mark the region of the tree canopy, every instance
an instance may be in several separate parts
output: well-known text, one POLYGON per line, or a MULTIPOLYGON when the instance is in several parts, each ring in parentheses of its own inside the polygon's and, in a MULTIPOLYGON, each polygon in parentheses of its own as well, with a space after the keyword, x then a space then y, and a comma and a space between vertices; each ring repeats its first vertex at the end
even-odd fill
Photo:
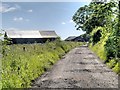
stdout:
POLYGON ((86 31, 86 33, 90 33, 95 27, 102 26, 102 27, 113 23, 110 22, 113 22, 116 14, 117 14, 116 10, 117 11, 116 5, 117 7, 117 2, 113 1, 115 2, 112 1, 108 3, 98 2, 100 3, 96 2, 92 2, 88 5, 86 5, 82 7, 80 7, 74 15, 73 18, 73 20, 76 24, 77 30, 81 30, 82 29, 84 31, 86 31))

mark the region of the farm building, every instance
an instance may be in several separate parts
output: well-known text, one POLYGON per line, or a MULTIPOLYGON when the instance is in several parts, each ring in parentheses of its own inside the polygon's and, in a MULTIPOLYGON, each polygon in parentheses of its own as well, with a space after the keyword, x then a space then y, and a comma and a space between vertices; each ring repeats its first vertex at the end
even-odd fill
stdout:
POLYGON ((66 37, 65 41, 70 41, 83 42, 88 42, 89 41, 89 37, 77 36, 71 36, 67 38, 66 37))
POLYGON ((8 30, 10 31, 6 31, 4 37, 4 39, 10 39, 11 40, 13 44, 17 44, 32 43, 45 43, 48 39, 50 41, 54 41, 58 36, 55 31, 26 31, 28 30, 22 31, 18 31, 8 30))
POLYGON ((76 36, 69 36, 69 37, 64 40, 66 41, 75 41, 76 36))

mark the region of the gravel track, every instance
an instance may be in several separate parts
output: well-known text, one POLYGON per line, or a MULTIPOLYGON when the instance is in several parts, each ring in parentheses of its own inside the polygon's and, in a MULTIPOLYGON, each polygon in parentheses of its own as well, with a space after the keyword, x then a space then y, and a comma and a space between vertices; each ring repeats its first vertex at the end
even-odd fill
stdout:
POLYGON ((82 47, 78 47, 72 50, 63 57, 63 59, 59 60, 51 69, 46 72, 40 77, 36 79, 32 85, 32 88, 118 88, 118 75, 116 74, 104 64, 99 59, 96 55, 85 46, 80 46, 82 47))

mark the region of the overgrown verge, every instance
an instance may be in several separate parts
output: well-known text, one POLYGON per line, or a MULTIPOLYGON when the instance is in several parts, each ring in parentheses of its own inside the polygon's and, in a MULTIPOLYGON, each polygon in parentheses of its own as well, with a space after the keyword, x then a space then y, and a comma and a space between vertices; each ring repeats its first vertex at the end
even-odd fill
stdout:
POLYGON ((89 48, 93 51, 103 60, 105 61, 107 59, 107 55, 106 54, 104 45, 106 44, 106 41, 108 39, 109 33, 105 32, 106 30, 105 28, 101 27, 96 28, 91 32, 91 39, 90 39, 89 48), (96 34, 97 33, 97 36, 95 36, 96 34), (100 32, 99 34, 97 32, 100 32), (94 39, 94 38, 96 38, 94 39), (100 34, 100 35, 99 35, 100 34), (99 38, 99 39, 98 39, 99 38), (95 40, 96 39, 96 40, 95 40))
POLYGON ((77 46, 83 45, 81 44, 83 43, 71 42, 66 42, 57 40, 53 42, 47 42, 44 44, 27 44, 11 45, 7 46, 7 47, 4 51, 2 61, 2 88, 26 88, 30 87, 31 81, 38 77, 46 71, 52 65, 58 60, 66 53, 73 48, 77 46))
MULTIPOLYGON (((1 63, 2 56, 2 52, 1 54, 2 50, 2 41, 0 39, 0 90, 1 90, 2 86, 2 80, 1 75, 2 77, 1 71, 2 73, 2 61, 1 63)), ((1 37, 1 33, 0 35, 1 37)))
POLYGON ((75 24, 77 30, 82 30, 86 32, 90 37, 89 46, 91 49, 92 50, 112 69, 117 73, 120 74, 120 8, 119 6, 120 2, 117 1, 119 0, 111 0, 107 2, 98 2, 94 1, 89 4, 79 8, 75 14, 74 13, 73 20, 76 24, 76 26, 75 24))
MULTIPOLYGON (((117 38, 117 36, 112 34, 108 32, 107 31, 105 27, 98 27, 94 29, 91 34, 91 38, 89 46, 89 48, 97 54, 101 59, 101 61, 102 59, 104 63, 105 62, 109 68, 110 68, 115 72, 119 74, 120 74, 120 65, 119 67, 120 63, 120 54, 119 56, 120 52, 120 48, 118 48, 117 47, 118 44, 118 47, 120 47, 119 43, 120 43, 119 41, 115 41, 117 38), (97 41, 98 40, 97 42, 95 41, 94 40, 94 36, 99 30, 100 32, 100 33, 96 35, 100 36, 98 37, 96 36, 97 41), (98 39, 99 37, 100 39, 98 39), (102 35, 99 35, 100 34, 102 35)), ((120 40, 119 37, 118 40, 120 40)))

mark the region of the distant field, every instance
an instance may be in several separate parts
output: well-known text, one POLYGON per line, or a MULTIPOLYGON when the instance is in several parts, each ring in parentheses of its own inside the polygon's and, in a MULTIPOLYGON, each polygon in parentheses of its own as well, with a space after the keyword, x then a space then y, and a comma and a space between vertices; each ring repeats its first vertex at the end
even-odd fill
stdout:
POLYGON ((30 87, 30 85, 32 81, 33 80, 42 74, 52 65, 70 50, 75 47, 78 46, 83 45, 83 43, 73 42, 66 42, 57 40, 57 41, 52 42, 48 42, 44 44, 26 44, 10 45, 6 47, 5 48, 4 54, 2 60, 2 87, 5 88, 23 88, 30 87))

